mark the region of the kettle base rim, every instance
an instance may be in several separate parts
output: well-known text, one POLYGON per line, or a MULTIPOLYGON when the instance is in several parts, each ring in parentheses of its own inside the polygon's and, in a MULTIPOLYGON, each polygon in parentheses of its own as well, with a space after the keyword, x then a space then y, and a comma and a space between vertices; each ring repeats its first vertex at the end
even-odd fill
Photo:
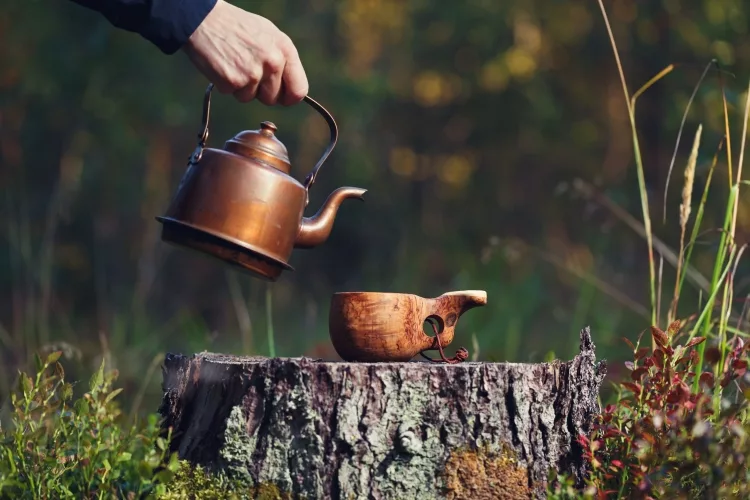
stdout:
POLYGON ((294 271, 294 268, 284 261, 259 251, 249 244, 218 232, 169 217, 163 216, 158 216, 154 218, 162 224, 161 240, 180 248, 192 250, 204 255, 214 258, 238 268, 258 278, 268 281, 276 281, 283 270, 294 271))

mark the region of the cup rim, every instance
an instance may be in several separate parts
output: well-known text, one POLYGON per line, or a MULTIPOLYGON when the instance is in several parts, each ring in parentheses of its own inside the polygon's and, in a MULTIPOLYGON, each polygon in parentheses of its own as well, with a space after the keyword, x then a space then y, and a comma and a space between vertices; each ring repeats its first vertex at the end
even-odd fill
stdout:
POLYGON ((334 292, 331 296, 338 297, 348 297, 365 295, 378 296, 413 296, 417 295, 413 293, 391 292, 365 291, 345 291, 341 292, 334 292))

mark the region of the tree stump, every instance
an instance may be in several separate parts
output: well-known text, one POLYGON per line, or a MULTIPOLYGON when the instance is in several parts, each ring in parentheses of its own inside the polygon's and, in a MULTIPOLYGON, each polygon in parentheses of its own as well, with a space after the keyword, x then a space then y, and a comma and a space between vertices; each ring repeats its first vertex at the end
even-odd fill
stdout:
POLYGON ((482 498, 544 498, 549 469, 570 474, 581 484, 586 468, 576 437, 588 432, 598 409, 597 395, 606 371, 606 362, 596 362, 594 345, 587 327, 580 334, 580 353, 570 361, 533 364, 469 362, 450 364, 424 362, 380 363, 327 362, 305 358, 265 358, 203 353, 190 357, 168 354, 163 370, 164 398, 159 412, 173 432, 172 449, 189 462, 223 474, 255 491, 275 491, 275 498, 343 499, 482 498))

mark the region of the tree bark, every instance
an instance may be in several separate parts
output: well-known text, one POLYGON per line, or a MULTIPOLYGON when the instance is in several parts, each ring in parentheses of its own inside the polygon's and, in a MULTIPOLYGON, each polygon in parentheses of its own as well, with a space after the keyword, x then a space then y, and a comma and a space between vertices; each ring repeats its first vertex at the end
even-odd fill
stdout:
POLYGON ((184 459, 225 475, 257 491, 275 491, 278 498, 340 499, 481 498, 543 498, 550 468, 572 475, 580 485, 586 469, 576 437, 588 432, 598 409, 597 395, 606 371, 606 362, 596 362, 594 346, 588 327, 580 332, 580 353, 570 361, 533 364, 468 362, 452 364, 423 362, 389 363, 324 362, 307 358, 262 358, 203 353, 190 357, 168 354, 164 365, 163 398, 160 413, 173 432, 172 448, 184 459))

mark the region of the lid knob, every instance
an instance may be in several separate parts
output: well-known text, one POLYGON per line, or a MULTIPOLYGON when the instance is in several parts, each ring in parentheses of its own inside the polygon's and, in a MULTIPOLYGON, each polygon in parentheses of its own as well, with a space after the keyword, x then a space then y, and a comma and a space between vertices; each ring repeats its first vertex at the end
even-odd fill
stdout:
POLYGON ((239 133, 225 143, 225 150, 248 158, 259 160, 285 173, 290 174, 289 156, 286 148, 275 135, 277 127, 273 122, 267 121, 260 122, 260 129, 256 130, 247 130, 239 133))
POLYGON ((272 122, 268 121, 264 121, 260 123, 261 129, 261 130, 265 131, 265 135, 269 136, 273 136, 276 131, 278 130, 276 125, 272 122))

